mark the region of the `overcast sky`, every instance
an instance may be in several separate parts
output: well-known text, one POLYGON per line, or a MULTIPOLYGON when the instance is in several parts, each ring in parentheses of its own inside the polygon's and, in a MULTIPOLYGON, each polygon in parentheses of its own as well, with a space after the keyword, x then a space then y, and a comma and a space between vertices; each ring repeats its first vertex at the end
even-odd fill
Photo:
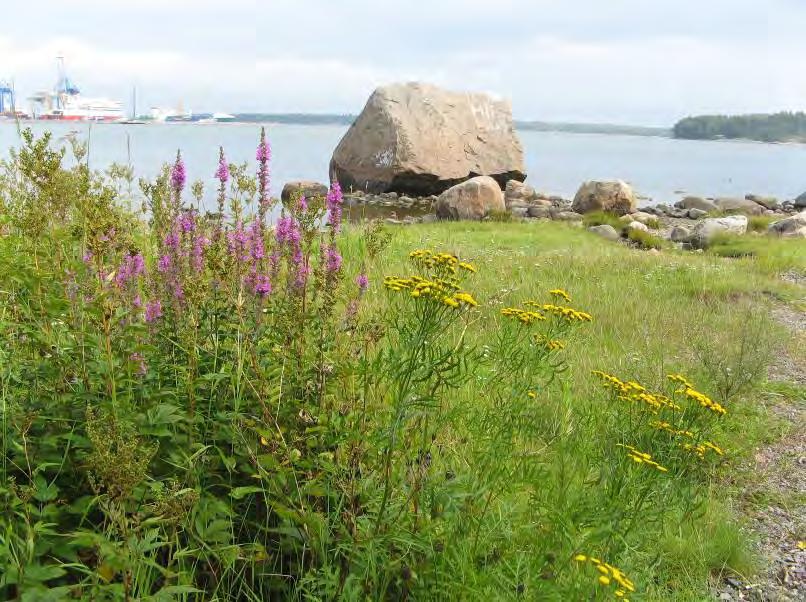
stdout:
POLYGON ((2 0, 0 23, 0 78, 13 78, 21 96, 55 83, 55 56, 64 54, 72 80, 88 95, 115 97, 129 102, 133 86, 137 86, 141 113, 153 105, 176 106, 179 102, 196 111, 313 112, 358 113, 374 87, 391 81, 423 80, 454 89, 481 90, 512 99, 516 119, 667 125, 688 114, 806 110, 806 0, 123 0, 2 0))

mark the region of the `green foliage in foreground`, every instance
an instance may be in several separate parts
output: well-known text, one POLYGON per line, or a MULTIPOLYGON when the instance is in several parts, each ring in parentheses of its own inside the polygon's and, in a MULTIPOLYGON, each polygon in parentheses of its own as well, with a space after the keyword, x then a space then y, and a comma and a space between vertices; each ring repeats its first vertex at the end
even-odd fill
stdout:
POLYGON ((806 141, 806 113, 800 112, 781 112, 773 114, 760 114, 731 116, 719 115, 709 115, 690 117, 681 120, 674 125, 673 132, 676 138, 694 139, 739 138, 769 142, 806 141))
POLYGON ((80 166, 67 171, 45 141, 29 139, 0 175, 0 336, 0 400, 3 455, 0 470, 0 597, 21 599, 416 600, 613 599, 617 590, 633 600, 703 600, 711 577, 753 568, 719 476, 745 454, 767 424, 750 397, 777 336, 757 291, 791 292, 774 278, 780 268, 803 271, 802 254, 782 245, 768 262, 638 251, 556 224, 436 224, 398 230, 392 238, 376 225, 344 232, 317 230, 325 200, 295 201, 282 209, 299 237, 279 237, 262 228, 261 186, 236 165, 219 195, 229 217, 200 217, 166 174, 142 187, 151 211, 149 221, 121 208, 116 186, 80 166), (725 416, 699 402, 696 389, 710 394, 709 407, 726 407, 725 416), (271 295, 258 288, 264 268, 272 279, 271 295), (408 254, 419 247, 447 251, 446 255, 408 254), (686 373, 691 386, 667 379, 669 373, 686 373), (130 267, 139 254, 146 260, 143 273, 130 267), (343 266, 331 260, 334 247, 345 257, 343 266), (364 273, 370 281, 366 291, 354 279, 364 273), (737 387, 724 374, 742 374, 737 387), (598 570, 591 557, 611 565, 598 570))

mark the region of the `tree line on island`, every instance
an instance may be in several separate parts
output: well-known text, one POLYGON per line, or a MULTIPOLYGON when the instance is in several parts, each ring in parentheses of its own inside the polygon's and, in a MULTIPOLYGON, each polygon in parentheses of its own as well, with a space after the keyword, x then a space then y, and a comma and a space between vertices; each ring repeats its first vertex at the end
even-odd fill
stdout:
POLYGON ((773 114, 756 114, 729 116, 723 115, 708 115, 688 117, 677 122, 672 130, 675 138, 703 140, 726 138, 731 139, 748 139, 766 142, 806 142, 806 112, 780 112, 773 114))

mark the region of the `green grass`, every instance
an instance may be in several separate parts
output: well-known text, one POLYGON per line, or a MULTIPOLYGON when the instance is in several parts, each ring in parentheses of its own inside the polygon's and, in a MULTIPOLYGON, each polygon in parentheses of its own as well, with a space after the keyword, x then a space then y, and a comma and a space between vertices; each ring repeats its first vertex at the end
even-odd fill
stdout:
POLYGON ((616 231, 621 232, 625 226, 625 223, 620 220, 620 217, 614 214, 603 211, 593 211, 584 215, 583 220, 583 226, 588 227, 602 225, 611 225, 616 231))

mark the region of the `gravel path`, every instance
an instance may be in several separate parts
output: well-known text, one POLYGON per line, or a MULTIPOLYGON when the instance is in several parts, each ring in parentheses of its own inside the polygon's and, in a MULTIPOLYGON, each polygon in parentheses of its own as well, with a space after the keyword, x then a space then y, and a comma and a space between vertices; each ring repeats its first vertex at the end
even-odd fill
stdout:
POLYGON ((758 543, 758 552, 764 563, 762 571, 749 583, 734 577, 727 578, 716 594, 716 599, 725 601, 742 600, 761 602, 783 602, 806 601, 806 493, 806 397, 802 393, 806 383, 806 313, 786 305, 778 305, 773 311, 774 318, 795 336, 794 351, 783 352, 769 369, 769 380, 801 386, 800 399, 793 400, 781 395, 768 395, 763 401, 785 427, 786 436, 771 445, 759 448, 751 462, 742 468, 754 476, 747 479, 750 484, 745 490, 742 497, 743 510, 749 518, 748 535, 758 543))

